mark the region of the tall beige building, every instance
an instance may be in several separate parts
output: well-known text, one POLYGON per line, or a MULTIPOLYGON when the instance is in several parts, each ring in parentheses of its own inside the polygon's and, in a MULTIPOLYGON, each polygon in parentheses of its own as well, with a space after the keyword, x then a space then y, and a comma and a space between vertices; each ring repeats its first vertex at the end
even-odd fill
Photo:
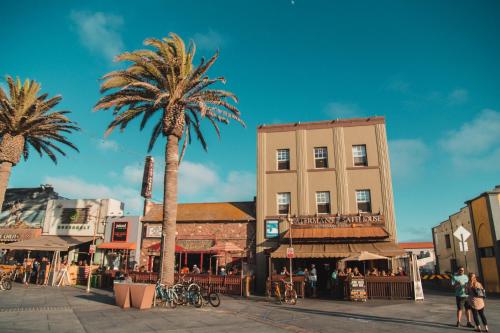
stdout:
POLYGON ((402 254, 395 244, 396 233, 392 184, 384 117, 372 117, 341 120, 262 126, 258 127, 257 160, 257 277, 260 282, 267 276, 270 265, 269 258, 284 258, 289 237, 288 229, 291 221, 295 255, 296 260, 307 260, 311 262, 319 258, 327 259, 333 263, 338 259, 363 250, 389 255, 402 254))

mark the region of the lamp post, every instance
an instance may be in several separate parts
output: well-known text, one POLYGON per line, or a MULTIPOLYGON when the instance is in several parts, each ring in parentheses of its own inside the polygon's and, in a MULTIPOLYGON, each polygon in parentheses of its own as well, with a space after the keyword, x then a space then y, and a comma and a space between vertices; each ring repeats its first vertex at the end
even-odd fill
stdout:
MULTIPOLYGON (((287 215, 287 220, 289 224, 289 244, 290 248, 294 248, 292 246, 292 229, 293 221, 289 212, 287 215)), ((290 272, 289 270, 290 279, 290 283, 294 284, 293 283, 293 276, 292 278, 293 273, 293 269, 292 264, 293 260, 293 256, 289 256, 289 266, 290 272)))

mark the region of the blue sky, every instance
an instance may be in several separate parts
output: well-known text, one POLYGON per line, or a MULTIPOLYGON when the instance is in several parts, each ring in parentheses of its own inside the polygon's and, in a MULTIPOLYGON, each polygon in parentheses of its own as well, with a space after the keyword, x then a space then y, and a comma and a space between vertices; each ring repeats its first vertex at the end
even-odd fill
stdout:
MULTIPOLYGON (((84 130, 72 137, 81 150, 79 154, 72 152, 56 166, 48 159, 32 155, 30 161, 20 163, 14 170, 10 185, 21 188, 51 182, 60 194, 70 197, 111 196, 126 201, 128 212, 137 213, 142 205, 138 194, 144 156, 151 128, 139 133, 138 125, 132 124, 125 133, 116 132, 104 141, 102 134, 112 115, 106 112, 91 113, 91 109, 99 97, 98 78, 119 66, 111 60, 118 52, 140 48, 146 37, 161 37, 173 32, 196 41, 199 55, 210 56, 217 48, 222 52, 211 72, 213 76, 224 75, 228 81, 226 88, 240 96, 239 107, 247 124, 246 130, 235 124, 224 128, 220 143, 207 125, 209 152, 205 153, 197 142, 189 146, 181 171, 180 202, 252 199, 255 192, 255 129, 258 124, 318 120, 346 117, 381 115, 386 117, 392 166, 399 240, 431 240, 430 228, 460 209, 464 201, 500 183, 500 3, 496 1, 354 1, 350 2, 289 0, 257 1, 143 1, 134 4, 120 1, 50 2, 29 1, 4 3, 0 12, 0 75, 13 75, 40 81, 45 92, 64 95, 61 109, 73 110, 72 116, 84 130)), ((161 178, 156 176, 154 198, 161 201, 161 178)), ((162 144, 157 144, 153 152, 159 166, 162 161, 162 144)))

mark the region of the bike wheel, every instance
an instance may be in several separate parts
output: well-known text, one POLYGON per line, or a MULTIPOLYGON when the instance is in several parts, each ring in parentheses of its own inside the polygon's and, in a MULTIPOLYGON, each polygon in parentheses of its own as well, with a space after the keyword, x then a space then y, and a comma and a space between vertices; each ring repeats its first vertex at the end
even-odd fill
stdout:
POLYGON ((191 300, 193 304, 196 308, 200 308, 203 304, 203 299, 201 293, 195 293, 191 295, 191 300))
POLYGON ((285 302, 288 304, 295 305, 297 301, 297 294, 295 290, 293 289, 289 290, 286 290, 285 293, 285 302))
POLYGON ((220 304, 220 299, 218 294, 213 292, 212 292, 208 294, 208 300, 211 306, 212 305, 214 307, 218 307, 220 304))
POLYGON ((11 290, 12 286, 12 282, 11 281, 7 279, 8 280, 3 280, 2 283, 2 288, 5 290, 11 290))

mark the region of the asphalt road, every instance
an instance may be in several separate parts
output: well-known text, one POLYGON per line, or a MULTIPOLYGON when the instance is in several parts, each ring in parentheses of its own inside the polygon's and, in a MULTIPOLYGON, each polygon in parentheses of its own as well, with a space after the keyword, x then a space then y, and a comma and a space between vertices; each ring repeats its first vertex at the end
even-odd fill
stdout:
MULTIPOLYGON (((365 303, 354 303, 343 301, 319 300, 300 300, 296 306, 280 305, 263 298, 243 299, 224 297, 219 308, 204 307, 200 309, 189 307, 179 307, 175 309, 123 310, 113 305, 112 293, 105 291, 95 290, 89 294, 80 289, 70 287, 56 288, 24 287, 16 283, 12 291, 0 291, 0 332, 4 333, 17 332, 105 332, 135 333, 144 332, 230 332, 234 333, 255 332, 354 332, 358 333, 377 332, 438 332, 471 331, 471 329, 454 327, 455 319, 454 295, 447 294, 427 293, 425 301, 421 302, 407 301, 369 301, 365 303)), ((486 312, 489 323, 490 332, 500 332, 500 299, 488 299, 486 312)))

